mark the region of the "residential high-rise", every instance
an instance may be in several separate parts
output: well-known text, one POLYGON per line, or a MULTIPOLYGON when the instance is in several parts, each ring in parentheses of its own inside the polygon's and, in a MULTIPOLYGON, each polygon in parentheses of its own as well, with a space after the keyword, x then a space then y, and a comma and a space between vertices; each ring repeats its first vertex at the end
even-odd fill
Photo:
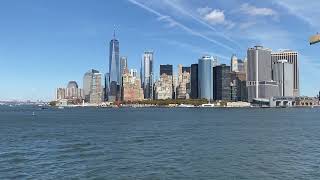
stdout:
POLYGON ((213 100, 213 66, 214 68, 217 63, 217 61, 214 57, 210 56, 204 56, 198 60, 198 97, 202 99, 213 100))
POLYGON ((278 60, 287 60, 289 64, 293 64, 293 74, 291 75, 294 81, 293 86, 293 96, 297 97, 298 96, 300 95, 299 80, 299 73, 298 56, 298 52, 297 52, 290 50, 282 50, 284 51, 277 52, 273 52, 271 55, 271 57, 272 65, 276 64, 278 60))
POLYGON ((141 63, 141 72, 140 70, 141 75, 141 77, 140 75, 142 87, 144 91, 144 98, 147 99, 153 99, 153 81, 154 73, 153 69, 154 61, 154 52, 152 51, 148 51, 144 52, 141 63))
POLYGON ((56 93, 56 100, 61 100, 65 99, 66 91, 66 89, 64 88, 57 88, 56 93))
POLYGON ((224 64, 214 67, 213 68, 213 88, 214 100, 221 100, 230 101, 231 99, 231 87, 230 66, 228 66, 224 64))
POLYGON ((290 63, 289 64, 287 60, 278 60, 277 62, 273 62, 273 80, 279 83, 279 90, 280 96, 291 97, 293 97, 295 92, 294 89, 294 78, 293 74, 294 69, 294 65, 290 63))
POLYGON ((194 99, 198 99, 198 64, 192 64, 191 67, 191 89, 190 98, 194 99))
POLYGON ((109 87, 110 85, 109 93, 108 97, 109 101, 114 101, 118 98, 117 96, 119 92, 118 91, 120 83, 121 76, 120 67, 119 48, 119 42, 116 38, 114 32, 114 36, 113 38, 110 42, 109 53, 109 87))
POLYGON ((79 93, 79 89, 78 85, 76 81, 69 81, 69 82, 66 89, 66 98, 69 99, 78 99, 80 97, 79 93))
POLYGON ((163 74, 167 74, 168 76, 172 76, 173 74, 173 66, 169 64, 165 65, 160 65, 160 76, 163 74))
POLYGON ((271 50, 269 49, 264 48, 261 46, 256 46, 253 48, 249 48, 247 52, 248 60, 247 84, 248 90, 248 98, 249 102, 251 102, 256 99, 256 100, 263 99, 270 99, 270 98, 275 96, 279 96, 278 86, 277 82, 276 82, 272 80, 271 57, 271 50))

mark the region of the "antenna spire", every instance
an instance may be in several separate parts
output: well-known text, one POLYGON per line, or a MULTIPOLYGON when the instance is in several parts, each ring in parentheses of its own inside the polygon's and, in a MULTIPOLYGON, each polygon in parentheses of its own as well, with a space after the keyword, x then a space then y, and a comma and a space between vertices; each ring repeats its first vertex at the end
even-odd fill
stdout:
POLYGON ((115 40, 116 37, 116 26, 114 26, 114 31, 113 36, 115 40))

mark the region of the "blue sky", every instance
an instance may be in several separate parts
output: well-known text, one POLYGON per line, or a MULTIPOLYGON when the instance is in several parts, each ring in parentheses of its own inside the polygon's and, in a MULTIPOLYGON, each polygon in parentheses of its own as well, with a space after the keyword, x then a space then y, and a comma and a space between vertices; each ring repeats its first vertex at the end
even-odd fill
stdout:
POLYGON ((117 36, 120 42, 120 54, 128 57, 129 67, 139 69, 141 56, 144 50, 155 50, 156 72, 160 64, 189 65, 196 62, 199 57, 204 54, 210 54, 218 56, 220 63, 228 63, 232 54, 236 54, 240 58, 245 57, 247 48, 259 44, 274 50, 283 49, 290 49, 298 51, 300 56, 300 82, 301 94, 313 96, 320 90, 320 75, 318 71, 320 67, 319 56, 320 45, 309 46, 307 38, 320 30, 320 24, 318 20, 320 16, 320 2, 315 0, 310 1, 296 0, 273 0, 265 1, 243 0, 103 0, 53 0, 49 1, 37 0, 0 0, 0 100, 10 100, 14 99, 49 100, 54 99, 55 87, 65 87, 69 80, 76 80, 82 87, 82 77, 87 70, 94 68, 104 73, 108 70, 108 45, 113 33, 114 25, 117 30, 117 36))

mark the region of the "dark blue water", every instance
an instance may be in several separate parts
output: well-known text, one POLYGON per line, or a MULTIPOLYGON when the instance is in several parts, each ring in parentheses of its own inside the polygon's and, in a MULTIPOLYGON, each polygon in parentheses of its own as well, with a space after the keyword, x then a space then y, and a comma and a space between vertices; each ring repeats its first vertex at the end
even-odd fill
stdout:
POLYGON ((113 109, 79 108, 58 110, 54 109, 41 110, 31 107, 0 107, 0 179, 143 179, 260 179, 320 179, 320 109, 154 109, 113 109), (33 111, 37 113, 35 117, 31 116, 33 111))

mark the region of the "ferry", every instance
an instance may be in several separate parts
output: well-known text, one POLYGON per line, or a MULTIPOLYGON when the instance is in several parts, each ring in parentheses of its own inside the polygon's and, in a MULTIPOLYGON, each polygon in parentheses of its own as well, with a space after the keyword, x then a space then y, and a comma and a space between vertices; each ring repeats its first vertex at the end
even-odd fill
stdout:
POLYGON ((208 108, 212 108, 216 106, 213 104, 202 104, 201 107, 208 108))

